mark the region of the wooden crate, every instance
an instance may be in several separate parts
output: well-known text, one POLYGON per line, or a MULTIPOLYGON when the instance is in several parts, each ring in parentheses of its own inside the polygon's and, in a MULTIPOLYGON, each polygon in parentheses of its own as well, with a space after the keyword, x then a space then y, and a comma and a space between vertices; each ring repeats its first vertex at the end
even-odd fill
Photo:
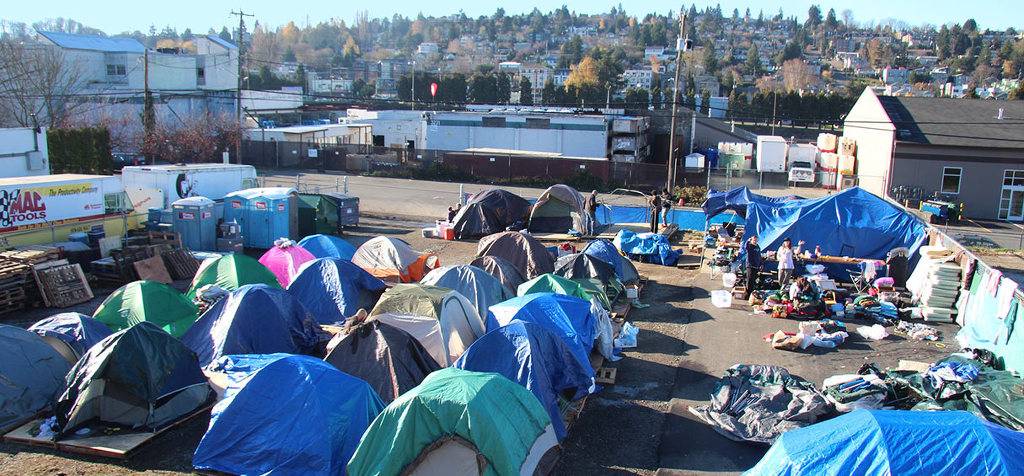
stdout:
POLYGON ((69 264, 65 259, 37 265, 33 268, 34 280, 40 290, 44 304, 49 307, 63 308, 89 301, 95 296, 79 264, 69 264))

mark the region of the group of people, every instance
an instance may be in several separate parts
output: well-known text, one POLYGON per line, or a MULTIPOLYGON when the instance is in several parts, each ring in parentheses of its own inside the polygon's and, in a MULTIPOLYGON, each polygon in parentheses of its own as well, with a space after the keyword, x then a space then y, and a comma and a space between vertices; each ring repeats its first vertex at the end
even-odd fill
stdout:
POLYGON ((648 205, 651 209, 650 214, 650 233, 658 233, 662 227, 667 226, 669 222, 669 217, 673 202, 673 196, 667 188, 661 191, 653 190, 648 198, 648 205))
MULTIPOLYGON (((795 265, 795 257, 800 255, 805 242, 801 240, 794 249, 791 239, 787 237, 783 240, 782 244, 776 252, 775 257, 778 263, 777 278, 780 286, 786 287, 794 273, 795 265)), ((745 247, 746 263, 746 288, 744 299, 749 299, 751 293, 754 289, 758 278, 764 266, 764 258, 756 236, 750 236, 747 240, 745 247)), ((809 285, 803 277, 798 279, 804 279, 805 283, 797 287, 797 294, 801 294, 804 285, 809 285)), ((790 294, 792 299, 794 292, 794 288, 790 286, 790 294)))

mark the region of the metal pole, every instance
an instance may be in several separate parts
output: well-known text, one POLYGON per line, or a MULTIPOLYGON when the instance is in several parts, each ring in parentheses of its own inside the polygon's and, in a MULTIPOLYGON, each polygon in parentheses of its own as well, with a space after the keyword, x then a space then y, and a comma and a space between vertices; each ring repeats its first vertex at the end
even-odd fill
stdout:
POLYGON ((666 189, 671 190, 673 187, 675 176, 674 165, 678 107, 679 86, 681 70, 682 52, 687 40, 684 40, 686 15, 680 10, 680 31, 677 39, 675 73, 674 77, 672 111, 670 125, 670 142, 668 151, 666 189))
POLYGON ((459 187, 459 202, 460 204, 464 204, 463 202, 465 194, 464 193, 464 184, 460 184, 459 187))
POLYGON ((771 130, 772 135, 774 136, 776 132, 776 122, 777 100, 777 89, 773 89, 773 110, 771 130))
POLYGON ((349 190, 349 186, 348 181, 349 183, 349 177, 345 176, 343 180, 343 192, 348 195, 349 190))

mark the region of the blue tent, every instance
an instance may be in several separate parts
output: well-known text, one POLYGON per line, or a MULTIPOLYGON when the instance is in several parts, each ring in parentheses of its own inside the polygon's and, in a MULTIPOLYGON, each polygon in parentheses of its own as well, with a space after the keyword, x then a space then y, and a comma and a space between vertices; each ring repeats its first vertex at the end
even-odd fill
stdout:
POLYGON ((288 287, 288 292, 302 303, 313 315, 320 324, 331 324, 343 322, 361 309, 371 310, 386 287, 385 283, 349 261, 341 259, 322 258, 304 264, 295 278, 288 287))
POLYGON ((628 229, 623 229, 613 238, 613 244, 623 253, 642 262, 657 264, 667 266, 674 266, 682 253, 673 249, 666 236, 655 233, 642 233, 638 234, 628 229))
POLYGON ((559 410, 558 396, 565 392, 573 398, 583 398, 594 385, 594 373, 592 367, 580 363, 573 354, 570 348, 563 343, 555 333, 538 324, 513 319, 509 324, 487 333, 479 339, 454 363, 454 367, 466 370, 497 373, 529 389, 547 409, 559 441, 567 435, 559 410))
POLYGON ((555 333, 570 349, 579 362, 590 369, 589 357, 597 332, 596 317, 591 314, 590 303, 576 297, 552 293, 535 293, 518 297, 490 307, 486 320, 486 326, 488 333, 517 319, 538 324, 555 333))
POLYGON ((858 410, 834 419, 784 433, 774 444, 757 465, 744 475, 784 475, 803 474, 826 475, 941 475, 946 474, 969 475, 1024 475, 1024 434, 983 421, 968 412, 958 411, 916 411, 858 410))
MULTIPOLYGON (((367 427, 385 406, 367 383, 340 371, 324 361, 306 356, 275 354, 247 357, 242 369, 255 371, 247 378, 235 381, 228 386, 222 399, 213 409, 209 427, 195 451, 192 464, 198 470, 237 474, 345 474, 345 468, 367 427)), ((221 368, 227 372, 237 372, 228 356, 221 368)))
POLYGON ((611 265, 615 268, 615 272, 620 282, 627 284, 635 282, 640 278, 635 266, 629 259, 621 255, 613 243, 604 239, 599 239, 593 241, 586 246, 582 252, 587 255, 591 256, 611 265))
POLYGON ((709 191, 706 199, 701 206, 708 219, 727 210, 732 210, 742 217, 746 217, 751 203, 768 207, 777 206, 795 201, 799 201, 801 197, 794 196, 772 197, 757 194, 752 192, 745 185, 725 192, 709 191))
POLYGON ((74 312, 67 312, 54 315, 39 321, 27 329, 45 338, 51 338, 63 343, 72 351, 76 358, 80 358, 91 347, 113 333, 111 329, 101 322, 89 316, 74 312))
POLYGON ((238 354, 303 353, 314 351, 319 341, 318 326, 310 313, 293 297, 285 291, 262 284, 243 286, 232 292, 209 308, 182 337, 181 341, 198 356, 200 366, 204 367, 224 355, 238 354))
POLYGON ((483 269, 472 265, 458 265, 438 268, 431 271, 421 280, 421 284, 426 284, 450 289, 460 293, 476 306, 479 316, 485 316, 489 307, 515 296, 516 292, 505 287, 497 277, 493 276, 483 269))
POLYGON ((776 206, 750 204, 747 214, 746 233, 756 235, 762 250, 776 250, 788 236, 795 243, 803 239, 808 247, 820 246, 823 255, 876 259, 884 259, 891 248, 906 247, 913 256, 925 237, 926 225, 916 217, 893 204, 858 187, 820 198, 795 201, 776 206))
POLYGON ((313 234, 305 237, 297 243, 317 258, 338 258, 347 260, 351 260, 356 250, 356 248, 345 240, 337 236, 320 234, 313 234))

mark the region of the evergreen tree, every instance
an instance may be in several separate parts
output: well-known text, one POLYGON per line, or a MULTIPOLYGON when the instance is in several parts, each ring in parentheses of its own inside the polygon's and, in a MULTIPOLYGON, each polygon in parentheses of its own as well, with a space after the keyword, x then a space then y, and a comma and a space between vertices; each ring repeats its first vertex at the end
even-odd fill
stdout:
POLYGON ((527 77, 523 76, 520 80, 519 84, 520 98, 520 105, 533 105, 533 89, 532 85, 530 81, 527 77))

